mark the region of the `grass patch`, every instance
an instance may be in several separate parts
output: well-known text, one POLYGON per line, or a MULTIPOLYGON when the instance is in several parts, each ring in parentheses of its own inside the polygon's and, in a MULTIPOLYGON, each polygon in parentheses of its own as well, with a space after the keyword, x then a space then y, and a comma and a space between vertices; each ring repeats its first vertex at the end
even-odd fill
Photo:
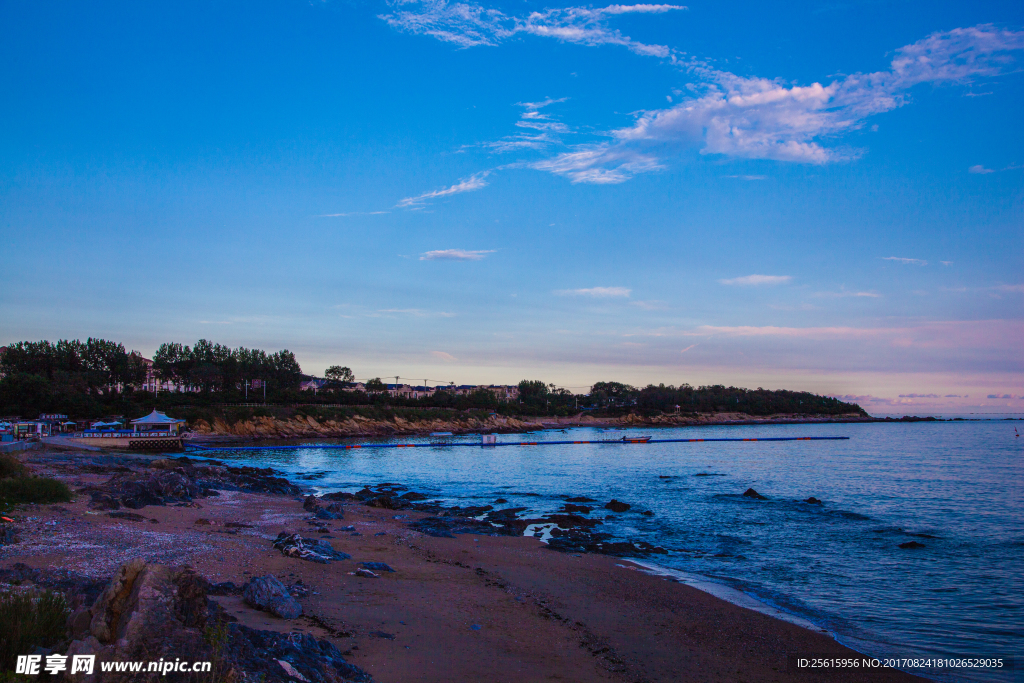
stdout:
POLYGON ((41 477, 17 477, 15 478, 0 479, 0 504, 7 506, 21 504, 43 504, 71 502, 71 491, 65 484, 57 480, 41 477))
POLYGON ((16 458, 9 454, 0 454, 0 478, 19 477, 26 476, 28 472, 27 467, 16 458))
POLYGON ((47 591, 37 596, 24 593, 12 593, 0 594, 0 665, 4 670, 11 671, 15 669, 17 656, 31 653, 37 647, 50 647, 65 639, 66 623, 70 610, 63 595, 47 591))

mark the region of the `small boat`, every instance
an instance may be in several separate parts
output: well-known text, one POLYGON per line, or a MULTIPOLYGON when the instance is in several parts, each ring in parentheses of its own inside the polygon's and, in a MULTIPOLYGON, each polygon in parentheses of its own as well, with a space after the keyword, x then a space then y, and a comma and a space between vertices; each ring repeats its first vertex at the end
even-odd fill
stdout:
POLYGON ((627 435, 622 437, 622 441, 626 443, 645 443, 649 442, 653 437, 649 435, 643 435, 631 436, 627 435))

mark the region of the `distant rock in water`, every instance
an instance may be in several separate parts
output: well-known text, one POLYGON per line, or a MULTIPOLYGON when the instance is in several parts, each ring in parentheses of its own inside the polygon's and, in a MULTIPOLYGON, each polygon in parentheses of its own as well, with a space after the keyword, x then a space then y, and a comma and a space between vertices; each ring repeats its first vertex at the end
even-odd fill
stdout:
POLYGON ((573 504, 571 503, 567 503, 563 505, 562 512, 573 513, 579 513, 588 514, 592 509, 590 506, 573 504))
POLYGON ((925 548, 925 545, 916 541, 908 541, 910 542, 901 543, 898 547, 902 549, 914 549, 925 548))
POLYGON ((503 498, 499 498, 494 501, 493 500, 493 504, 505 504, 509 501, 503 498))
POLYGON ((575 497, 570 497, 565 499, 566 502, 571 503, 589 503, 596 502, 596 500, 585 496, 577 496, 575 497))
POLYGON ((812 496, 802 501, 808 504, 819 505, 824 505, 822 501, 812 496))
POLYGON ((632 505, 613 499, 610 502, 604 505, 604 508, 610 510, 614 512, 620 513, 628 511, 632 505))
POLYGON ((748 488, 742 495, 746 497, 758 500, 765 500, 768 498, 762 495, 752 488, 748 488))

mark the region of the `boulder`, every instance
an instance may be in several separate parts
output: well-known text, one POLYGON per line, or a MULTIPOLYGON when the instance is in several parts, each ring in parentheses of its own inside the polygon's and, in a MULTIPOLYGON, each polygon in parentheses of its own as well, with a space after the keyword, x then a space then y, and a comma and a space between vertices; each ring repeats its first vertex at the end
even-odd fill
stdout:
POLYGON ((294 619, 302 615, 303 610, 301 604, 289 593, 289 589, 273 575, 251 578, 243 588, 242 595, 244 602, 254 608, 271 613, 281 618, 288 619, 294 619))
POLYGON ((762 495, 752 488, 748 488, 742 495, 745 497, 754 499, 759 500, 767 500, 767 497, 762 495))
POLYGON ((612 511, 613 512, 620 513, 628 511, 631 507, 631 505, 617 500, 613 498, 610 502, 604 505, 604 508, 612 511))
POLYGON ((821 506, 823 503, 822 501, 812 496, 802 501, 808 504, 817 505, 821 506))
POLYGON ((915 541, 910 541, 899 544, 898 548, 905 549, 915 549, 926 548, 925 544, 915 541))
POLYGON ((410 501, 420 501, 425 500, 428 498, 426 495, 416 492, 411 491, 399 496, 403 499, 410 501))
POLYGON ((587 514, 591 512, 592 509, 593 508, 585 505, 580 505, 569 503, 563 505, 562 511, 569 513, 577 513, 587 514))

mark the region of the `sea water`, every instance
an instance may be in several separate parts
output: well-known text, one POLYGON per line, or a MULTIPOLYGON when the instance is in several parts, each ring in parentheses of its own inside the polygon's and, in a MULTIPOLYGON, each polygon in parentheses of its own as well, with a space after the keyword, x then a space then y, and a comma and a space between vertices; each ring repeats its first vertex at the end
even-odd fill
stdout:
MULTIPOLYGON (((634 506, 627 514, 610 514, 599 529, 623 540, 643 540, 669 550, 649 560, 669 569, 702 576, 832 632, 840 642, 877 657, 1017 657, 1016 671, 918 672, 942 680, 1021 681, 1024 650, 1024 439, 1014 437, 1014 421, 943 422, 741 426, 628 430, 611 433, 586 427, 498 437, 500 441, 591 440, 643 433, 662 438, 805 436, 849 436, 848 441, 726 442, 501 447, 331 450, 311 445, 300 449, 216 454, 281 470, 323 492, 356 489, 368 484, 395 481, 454 505, 488 505, 502 497, 509 502, 495 507, 527 507, 529 517, 559 509, 567 496, 587 496, 603 503, 615 498, 634 506), (759 501, 741 494, 750 487, 768 498, 759 501), (911 550, 898 547, 912 540, 925 546, 911 550), (824 502, 821 506, 802 502, 812 496, 824 502)), ((599 506, 590 516, 606 517, 599 506)))

